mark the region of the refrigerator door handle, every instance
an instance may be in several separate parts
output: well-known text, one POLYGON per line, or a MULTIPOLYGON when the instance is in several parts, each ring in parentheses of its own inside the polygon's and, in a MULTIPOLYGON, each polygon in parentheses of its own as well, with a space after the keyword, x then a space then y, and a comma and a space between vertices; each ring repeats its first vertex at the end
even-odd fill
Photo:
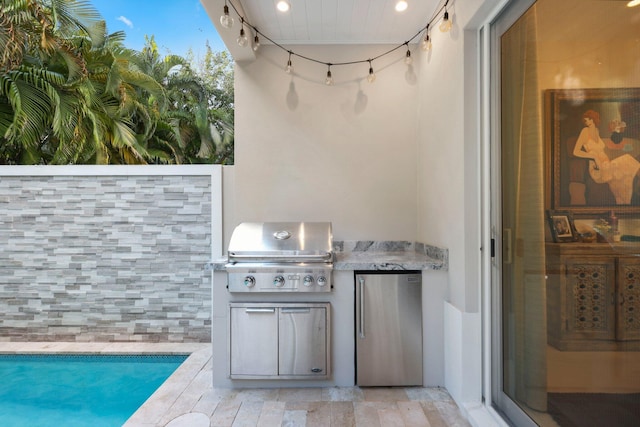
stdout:
POLYGON ((360 276, 359 278, 359 287, 360 305, 359 328, 359 337, 363 340, 365 337, 365 331, 364 318, 365 314, 364 293, 364 288, 365 282, 364 277, 360 276))

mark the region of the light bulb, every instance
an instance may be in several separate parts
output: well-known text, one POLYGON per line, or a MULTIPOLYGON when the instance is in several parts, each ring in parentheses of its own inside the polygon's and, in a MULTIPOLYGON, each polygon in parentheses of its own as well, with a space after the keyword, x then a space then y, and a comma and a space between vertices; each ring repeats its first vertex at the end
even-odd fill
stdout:
POLYGON ((367 77, 367 81, 370 83, 371 83, 375 82, 376 78, 375 72, 374 74, 372 67, 371 69, 370 67, 369 72, 369 73, 367 77))
POLYGON ((627 3, 627 7, 634 7, 640 5, 640 0, 632 0, 627 3))
POLYGON ((290 9, 290 5, 287 1, 281 0, 276 4, 277 9, 282 12, 286 12, 290 9))
POLYGON ((285 68, 285 72, 288 74, 292 74, 293 70, 292 62, 291 59, 292 53, 293 52, 289 51, 289 55, 286 67, 285 68))
POLYGON ((223 27, 228 29, 232 27, 234 23, 234 19, 229 14, 229 9, 226 3, 223 9, 223 14, 220 18, 220 22, 223 27))
POLYGON ((421 47, 423 51, 430 51, 432 48, 432 43, 428 34, 426 34, 421 44, 421 47))
POLYGON ((239 37, 237 38, 237 42, 240 47, 244 47, 247 46, 248 42, 248 38, 247 38, 245 33, 244 28, 241 28, 239 37))
POLYGON ((397 2, 395 6, 395 10, 398 12, 402 12, 406 10, 408 6, 408 4, 406 1, 402 0, 401 0, 397 2))
POLYGON ((257 33, 254 38, 253 49, 255 51, 259 50, 260 44, 259 38, 257 33))
POLYGON ((450 31, 452 27, 452 23, 450 19, 449 20, 449 15, 447 11, 445 10, 444 16, 439 28, 441 32, 446 32, 450 31))
POLYGON ((370 67, 369 68, 369 72, 367 77, 367 81, 370 83, 372 83, 376 80, 376 76, 374 72, 371 64, 371 60, 369 60, 370 67))
POLYGON ((328 87, 329 86, 333 85, 334 82, 332 76, 332 75, 330 68, 327 72, 327 74, 325 79, 325 83, 328 87))
POLYGON ((411 56, 411 53, 409 49, 407 49, 406 55, 404 61, 406 65, 408 65, 412 64, 413 60, 411 56))

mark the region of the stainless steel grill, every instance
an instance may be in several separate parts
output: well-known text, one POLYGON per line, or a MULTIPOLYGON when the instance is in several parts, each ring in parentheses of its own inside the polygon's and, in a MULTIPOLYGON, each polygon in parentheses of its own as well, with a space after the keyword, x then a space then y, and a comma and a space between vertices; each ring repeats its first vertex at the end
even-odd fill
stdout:
POLYGON ((228 287, 230 292, 331 292, 332 276, 334 254, 332 250, 332 227, 330 222, 270 222, 266 223, 246 222, 237 226, 232 235, 228 250, 228 263, 226 267, 228 274, 228 287))

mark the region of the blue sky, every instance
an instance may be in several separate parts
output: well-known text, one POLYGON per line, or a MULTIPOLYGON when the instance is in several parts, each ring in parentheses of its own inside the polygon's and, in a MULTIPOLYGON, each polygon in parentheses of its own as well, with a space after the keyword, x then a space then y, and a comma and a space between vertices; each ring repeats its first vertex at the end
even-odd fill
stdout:
POLYGON ((92 3, 106 21, 109 34, 121 30, 126 33, 125 46, 141 51, 145 40, 145 35, 154 35, 161 54, 165 55, 169 52, 184 56, 190 47, 197 58, 205 52, 205 44, 207 40, 214 51, 227 50, 199 0, 92 0, 92 3))

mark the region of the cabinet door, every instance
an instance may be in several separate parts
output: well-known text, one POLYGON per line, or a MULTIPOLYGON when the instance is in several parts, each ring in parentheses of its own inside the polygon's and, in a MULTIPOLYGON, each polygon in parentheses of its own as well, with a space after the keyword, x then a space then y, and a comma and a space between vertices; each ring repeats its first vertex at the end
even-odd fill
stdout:
POLYGON ((328 375, 327 368, 327 310, 323 307, 281 307, 279 318, 279 331, 280 335, 279 342, 279 372, 281 376, 294 375, 324 376, 328 375))
POLYGON ((618 279, 617 300, 618 304, 617 315, 617 339, 623 341, 640 340, 640 259, 632 258, 619 258, 618 269, 618 279))
POLYGON ((565 292, 566 304, 562 305, 567 308, 564 314, 566 327, 566 338, 571 339, 596 340, 615 340, 616 334, 615 307, 614 303, 615 293, 615 257, 598 257, 580 258, 566 257, 566 285, 565 292))
POLYGON ((244 376, 274 376, 278 374, 278 326, 277 309, 273 307, 230 307, 230 371, 232 379, 244 376))

